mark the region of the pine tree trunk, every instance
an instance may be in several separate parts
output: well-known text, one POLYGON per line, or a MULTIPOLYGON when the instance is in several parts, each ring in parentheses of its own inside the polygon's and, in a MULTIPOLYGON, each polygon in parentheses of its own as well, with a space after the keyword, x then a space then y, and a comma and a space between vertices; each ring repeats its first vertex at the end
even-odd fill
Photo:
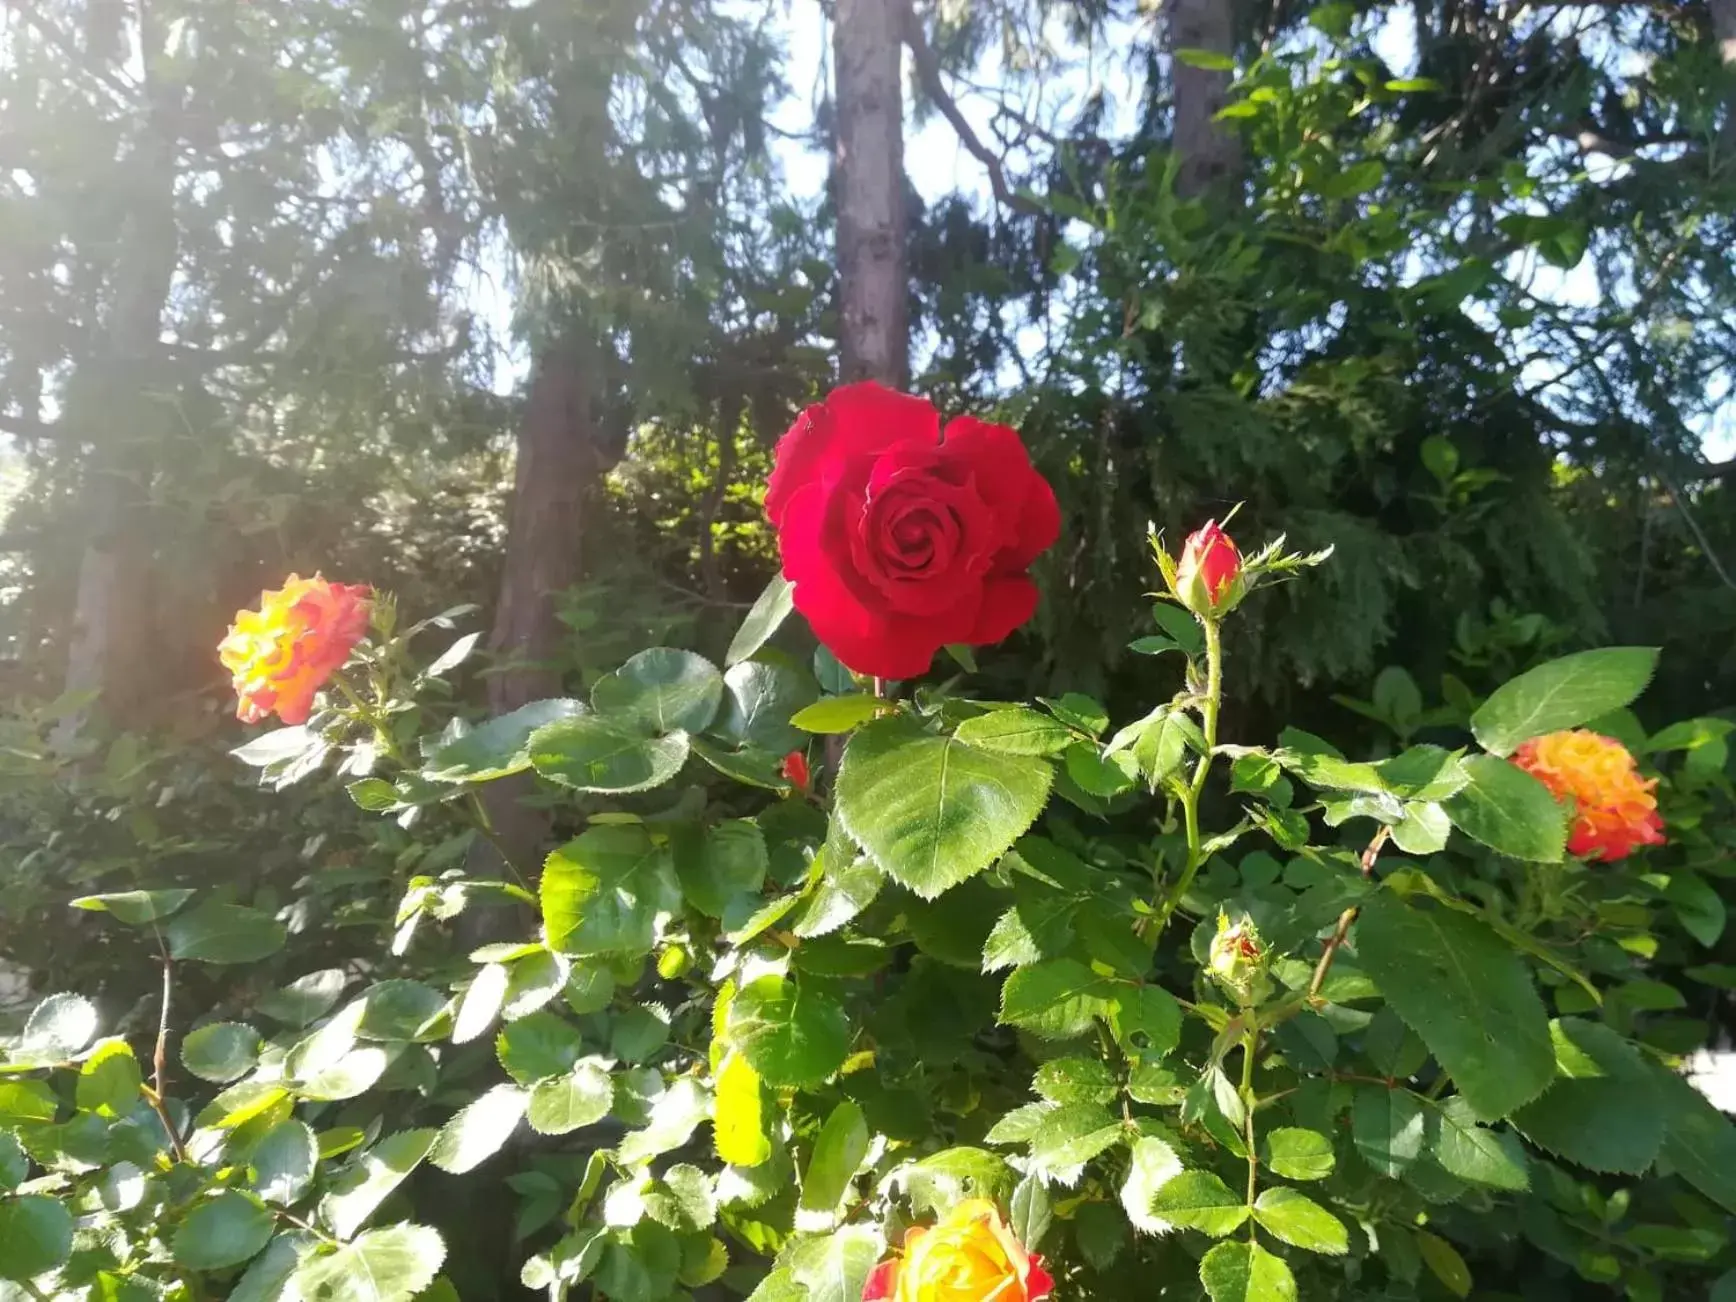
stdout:
POLYGON ((902 388, 908 374, 908 280, 905 251, 906 230, 902 157, 901 32, 902 0, 837 0, 834 34, 836 126, 835 184, 840 295, 840 366, 843 380, 871 379, 902 388))
MULTIPOLYGON (((524 418, 517 440, 515 473, 499 599, 489 644, 497 669, 488 679, 489 712, 497 717, 530 702, 560 695, 563 628, 557 617, 557 596, 580 579, 584 502, 602 467, 592 402, 596 371, 588 348, 567 339, 546 347, 537 359, 524 418)), ((491 876, 517 876, 533 884, 551 833, 547 813, 521 803, 533 785, 528 776, 486 784, 482 799, 493 830, 493 843, 480 842, 471 870, 491 876)))
POLYGON ((1167 28, 1174 114, 1172 146, 1179 160, 1176 190, 1183 198, 1195 198, 1231 180, 1240 168, 1240 149, 1237 137, 1216 115, 1227 104, 1232 73, 1195 67, 1175 56, 1179 50, 1198 49, 1230 57, 1234 48, 1233 0, 1171 0, 1167 28))
POLYGON ((122 726, 134 721, 149 699, 150 649, 149 541, 145 521, 153 426, 152 376, 161 342, 162 315, 179 255, 178 230, 174 208, 175 140, 168 123, 174 111, 165 91, 150 87, 151 104, 125 167, 137 178, 139 198, 126 220, 112 278, 113 294, 102 347, 87 360, 78 388, 88 405, 69 416, 83 426, 77 433, 95 449, 86 463, 82 511, 88 536, 79 569, 72 628, 68 640, 64 691, 98 693, 105 716, 122 726))

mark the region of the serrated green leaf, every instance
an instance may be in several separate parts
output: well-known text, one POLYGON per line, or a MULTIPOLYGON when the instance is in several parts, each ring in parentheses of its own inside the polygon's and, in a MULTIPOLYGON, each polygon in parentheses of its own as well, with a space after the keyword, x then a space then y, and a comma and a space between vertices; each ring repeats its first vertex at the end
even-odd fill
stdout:
POLYGON ((1296 1302, 1298 1294, 1294 1278, 1288 1265, 1252 1241, 1218 1244, 1200 1262, 1200 1278, 1212 1302, 1296 1302))
POLYGON ((719 711, 723 693, 723 679, 714 665, 694 652, 659 646, 637 653, 617 670, 599 679, 592 691, 592 708, 610 722, 663 734, 675 732, 698 733, 709 727, 719 711))
POLYGON ((757 824, 745 819, 728 819, 708 828, 690 824, 679 829, 672 842, 672 864, 686 901, 708 917, 723 919, 741 899, 758 897, 770 867, 765 836, 757 824))
POLYGON ((1414 907, 1385 890, 1368 897, 1356 927, 1356 955, 1391 1007, 1425 1042, 1471 1105, 1485 1118, 1500 1118, 1535 1098, 1554 1077, 1554 1058, 1546 1015, 1524 964, 1486 925, 1462 913, 1439 906, 1414 907))
POLYGON ((608 1113, 613 1101, 613 1083, 607 1071, 595 1063, 581 1063, 568 1074, 541 1080, 531 1090, 527 1116, 533 1130, 545 1135, 563 1135, 601 1120, 608 1113))
POLYGON ((163 929, 170 954, 176 960, 189 960, 221 965, 255 962, 280 950, 286 942, 287 932, 283 924, 266 913, 239 905, 210 901, 189 913, 178 914, 163 929))
POLYGON ((309 1255, 290 1278, 289 1286, 303 1302, 408 1302, 432 1283, 445 1259, 445 1244, 437 1231, 423 1225, 401 1224, 370 1231, 328 1255, 309 1255))
POLYGON ((1528 1163, 1522 1146, 1512 1134, 1479 1125, 1476 1112, 1464 1097, 1454 1095, 1435 1106, 1428 1115, 1430 1143, 1436 1159, 1444 1170, 1462 1180, 1510 1191, 1521 1191, 1529 1187, 1528 1163))
POLYGON ((337 1002, 347 982, 346 975, 342 969, 332 968, 315 971, 257 999, 253 1005, 260 1013, 292 1027, 305 1027, 330 1010, 337 1002))
POLYGON ((1072 731, 1054 718, 1023 706, 992 710, 962 722, 955 733, 958 740, 983 750, 1004 754, 1027 756, 1054 756, 1067 748, 1075 739, 1072 731))
POLYGON ((799 1205, 803 1210, 830 1215, 837 1208, 868 1151, 870 1132, 860 1105, 851 1100, 845 1100, 834 1108, 815 1140, 811 1157, 803 1178, 799 1205))
POLYGON ((583 1042, 577 1030, 563 1018, 551 1012, 538 1011, 505 1026, 496 1039, 497 1057, 510 1076, 521 1085, 531 1085, 545 1078, 560 1076, 570 1071, 583 1055, 583 1042))
POLYGON ((74 1221, 67 1207, 57 1199, 37 1193, 0 1200, 0 1279, 26 1281, 53 1269, 67 1260, 71 1250, 74 1221))
POLYGON ((1034 1250, 1040 1245, 1053 1220, 1050 1198, 1042 1180, 1034 1175, 1027 1175, 1015 1188, 1009 1204, 1009 1227, 1018 1241, 1028 1250, 1034 1250))
POLYGON ((1503 756, 1511 754, 1522 742, 1547 733, 1572 728, 1630 703, 1644 690, 1656 668, 1657 648, 1618 647, 1579 652, 1542 664, 1499 687, 1471 717, 1471 728, 1479 743, 1492 754, 1503 756))
POLYGON ((1050 765, 1036 757, 989 753, 952 738, 930 735, 903 717, 871 723, 850 738, 837 781, 837 812, 850 834, 893 879, 929 900, 986 868, 1008 850, 1042 812, 1054 776, 1050 765))
POLYGON ((140 890, 83 896, 70 900, 71 907, 87 910, 108 912, 118 920, 129 925, 144 925, 167 917, 179 910, 196 893, 191 889, 140 890))
POLYGON ((1421 1101, 1410 1090, 1359 1084, 1353 1096, 1351 1119, 1353 1141, 1364 1159, 1380 1174, 1393 1178, 1400 1177, 1421 1154, 1425 1138, 1425 1120, 1421 1101))
POLYGON ((1231 1233, 1247 1219, 1249 1211, 1241 1195, 1234 1192, 1214 1174, 1199 1170, 1187 1170, 1166 1181, 1151 1198, 1149 1210, 1153 1218, 1178 1227, 1200 1231, 1213 1237, 1222 1237, 1231 1233))
POLYGON ((1009 975, 1003 988, 999 1020, 1051 1039, 1070 1038, 1088 1031, 1097 1016, 1108 1016, 1116 986, 1075 959, 1061 958, 1021 967, 1009 975))
POLYGON ((842 1007, 833 998, 808 984, 772 975, 759 978, 737 993, 729 1011, 729 1039, 763 1080, 772 1086, 813 1086, 822 1082, 842 1065, 850 1047, 851 1027, 842 1007))
POLYGON ((691 748, 687 733, 675 732, 660 736, 647 736, 628 725, 591 714, 560 720, 538 729, 527 743, 533 766, 539 774, 558 784, 588 792, 622 794, 648 790, 675 778, 685 763, 691 748))
POLYGON ((1736 1215, 1736 1125, 1684 1079, 1661 1069, 1656 1069, 1653 1076, 1665 1101, 1666 1133, 1659 1160, 1682 1177, 1700 1193, 1736 1215))
POLYGON ((765 1128, 763 1086, 758 1074, 739 1051, 731 1050, 724 1055, 717 1070, 714 1121, 715 1146, 719 1157, 736 1168, 755 1168, 766 1162, 773 1150, 765 1128))
POLYGON ((7 1057, 13 1069, 30 1064, 52 1065, 72 1058, 95 1037, 98 1026, 98 1016, 95 1006, 83 996, 67 993, 55 993, 41 1000, 29 1015, 23 1030, 7 1057))
POLYGON ((1441 804, 1451 823, 1467 835, 1501 853, 1524 861, 1554 863, 1562 860, 1566 836, 1566 812, 1540 781, 1506 760, 1492 755, 1466 757, 1462 764, 1469 781, 1464 788, 1441 804))
POLYGON ((81 1066, 75 1097, 80 1112, 95 1112, 109 1118, 121 1116, 131 1111, 141 1097, 142 1072, 131 1048, 124 1040, 110 1039, 99 1042, 90 1052, 81 1066))
POLYGON ((885 1245, 878 1231, 864 1226, 847 1226, 837 1231, 802 1243, 789 1257, 791 1274, 807 1291, 807 1302, 860 1302, 868 1275, 882 1254, 885 1245))
POLYGON ((312 1183, 318 1163, 318 1143, 311 1128, 301 1121, 291 1118, 280 1122, 263 1136, 250 1155, 249 1164, 254 1170, 253 1189, 265 1202, 289 1205, 297 1201, 312 1183))
POLYGON ((1451 1293, 1461 1298, 1469 1296, 1473 1280, 1468 1266, 1455 1248, 1444 1239, 1426 1231, 1417 1231, 1416 1244, 1420 1256, 1431 1271, 1451 1293))
POLYGON ((711 732, 735 747, 747 747, 780 756, 807 743, 802 731, 791 724, 791 717, 816 701, 819 689, 810 675, 787 664, 752 660, 733 665, 724 675, 725 693, 722 710, 711 732))
POLYGON ((427 1155, 438 1137, 438 1132, 430 1128, 397 1132, 384 1138, 357 1158, 332 1179, 330 1188, 320 1203, 321 1217, 340 1239, 350 1239, 427 1155))
POLYGON ((529 1102, 529 1093, 516 1085, 497 1085, 473 1101, 451 1118, 441 1130, 429 1154, 429 1160, 439 1168, 453 1174, 462 1174, 474 1169, 502 1148, 524 1118, 529 1102))
POLYGON ((1158 1192, 1183 1171, 1182 1161, 1170 1144, 1154 1136, 1143 1136, 1134 1143, 1127 1177, 1120 1191, 1120 1199, 1128 1220, 1140 1233, 1159 1234, 1166 1233, 1173 1228, 1173 1223, 1154 1213, 1153 1204, 1158 1192))
POLYGON ((1316 1131, 1297 1127, 1279 1127, 1262 1136, 1266 1163, 1275 1173, 1290 1179, 1308 1181, 1323 1179, 1333 1171, 1336 1158, 1331 1138, 1316 1131))
POLYGON ((202 1080, 222 1084, 239 1079, 252 1069, 257 1061, 263 1042, 258 1032, 246 1024, 231 1022, 216 1022, 200 1027, 187 1035, 181 1046, 181 1061, 188 1071, 202 1080))
POLYGON ((177 1262, 191 1270, 214 1270, 235 1266, 249 1260, 264 1248, 271 1237, 276 1224, 273 1214, 257 1198, 235 1190, 227 1190, 196 1204, 183 1221, 172 1240, 172 1251, 177 1262))
POLYGON ((548 943, 552 949, 572 955, 647 954, 656 945, 655 922, 657 915, 679 909, 681 898, 668 848, 655 844, 645 826, 635 824, 594 826, 552 853, 546 862, 539 892, 548 943))
POLYGON ((422 776, 429 781, 475 783, 494 781, 532 768, 529 744, 531 736, 545 725, 586 714, 587 708, 581 701, 555 698, 531 702, 508 713, 483 722, 464 735, 437 748, 422 769, 422 776))
POLYGON ((1079 1167, 1123 1140, 1126 1132, 1120 1119, 1100 1104, 1076 1103, 1052 1107, 1042 1112, 1030 1140, 1032 1169, 1057 1178, 1064 1184, 1074 1184, 1079 1167))
POLYGON ((1513 1113, 1512 1123, 1534 1145, 1591 1170, 1640 1176, 1651 1166, 1663 1143, 1665 1127, 1664 1100, 1648 1065, 1628 1042, 1606 1026, 1569 1017, 1551 1024, 1559 1077, 1538 1099, 1513 1113))
POLYGON ((1338 1218, 1296 1190, 1285 1187, 1272 1187, 1262 1192, 1255 1202, 1254 1217, 1260 1227, 1287 1244, 1323 1255, 1343 1255, 1348 1252, 1348 1231, 1338 1218))

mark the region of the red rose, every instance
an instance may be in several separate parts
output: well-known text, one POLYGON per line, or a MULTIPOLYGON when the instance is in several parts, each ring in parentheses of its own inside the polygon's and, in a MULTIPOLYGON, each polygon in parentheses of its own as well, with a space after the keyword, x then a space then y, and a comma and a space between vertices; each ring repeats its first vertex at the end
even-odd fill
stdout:
POLYGON ((784 573, 794 584, 794 602, 822 641, 844 665, 861 674, 906 680, 926 672, 937 650, 948 644, 983 645, 1001 640, 1032 616, 1039 596, 1025 570, 1059 536, 1060 516, 1052 488, 1031 465, 1027 451, 1013 429, 964 416, 941 429, 937 411, 929 402, 867 382, 844 386, 802 413, 779 443, 766 497, 767 513, 779 537, 784 573))

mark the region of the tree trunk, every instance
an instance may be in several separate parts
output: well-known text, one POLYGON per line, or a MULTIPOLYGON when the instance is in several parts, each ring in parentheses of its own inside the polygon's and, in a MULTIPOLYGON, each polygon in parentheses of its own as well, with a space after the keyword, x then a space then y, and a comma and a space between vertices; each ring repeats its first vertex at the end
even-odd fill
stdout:
POLYGON ((1234 49, 1233 0, 1170 0, 1167 39, 1171 63, 1173 114, 1172 146, 1180 162, 1176 188, 1182 198, 1195 198, 1231 180, 1239 170, 1240 148, 1236 135, 1217 115, 1227 102, 1232 73, 1191 66, 1176 56, 1179 50, 1198 49, 1230 57, 1234 49))
MULTIPOLYGON (((69 415, 94 450, 86 464, 83 503, 87 541, 80 564, 64 682, 67 693, 99 693, 104 714, 122 726, 133 721, 148 698, 149 648, 149 542, 144 519, 155 429, 152 375, 161 340, 162 315, 179 255, 177 222, 174 209, 175 139, 170 124, 175 109, 163 88, 147 87, 151 103, 126 166, 138 179, 141 198, 126 218, 113 275, 113 297, 102 348, 90 358, 76 388, 85 405, 69 415)), ((67 720, 65 730, 77 729, 77 717, 67 720)))
MULTIPOLYGON (((499 716, 530 702, 561 694, 559 655, 564 631, 557 617, 556 598, 580 579, 584 500, 602 467, 593 403, 596 370, 588 347, 567 339, 546 347, 537 359, 524 418, 517 441, 515 473, 499 599, 489 645, 497 667, 487 682, 490 713, 499 716)), ((483 802, 493 830, 493 844, 480 843, 471 869, 490 876, 508 875, 508 867, 526 882, 533 881, 551 832, 547 813, 521 803, 533 785, 528 775, 483 786, 483 802)))
POLYGON ((844 381, 870 379, 903 388, 908 373, 908 287, 902 143, 901 57, 903 0, 838 0, 834 26, 837 246, 840 281, 839 316, 840 369, 844 381))
MULTIPOLYGON (((1714 38, 1717 43, 1721 62, 1727 79, 1727 85, 1736 80, 1736 0, 1709 0, 1714 38)), ((1724 170, 1736 165, 1731 162, 1732 155, 1736 155, 1736 90, 1726 90, 1726 117, 1720 133, 1720 161, 1724 170)))

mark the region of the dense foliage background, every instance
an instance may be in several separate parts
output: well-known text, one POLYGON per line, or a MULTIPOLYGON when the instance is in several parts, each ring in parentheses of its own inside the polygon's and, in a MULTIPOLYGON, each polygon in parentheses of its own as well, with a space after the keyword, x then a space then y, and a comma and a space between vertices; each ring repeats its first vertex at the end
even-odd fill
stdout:
MULTIPOLYGON (((212 649, 234 609, 293 569, 378 585, 418 617, 463 602, 487 652, 423 686, 444 713, 472 718, 591 684, 653 642, 721 653, 777 563, 758 505, 774 439, 861 349, 839 297, 851 255, 834 244, 847 165, 808 185, 859 108, 811 59, 845 9, 697 0, 44 0, 0 9, 0 699, 0 935, 20 1006, 59 988, 90 993, 122 1035, 156 1026, 152 949, 65 907, 71 896, 181 882, 286 912, 295 940, 280 975, 373 962, 409 877, 488 855, 465 831, 360 821, 338 782, 310 782, 263 802, 225 756, 237 739, 212 649)), ((1249 529, 1336 551, 1331 566, 1250 606, 1229 631, 1225 737, 1266 739, 1291 722, 1364 757, 1458 737, 1478 698, 1551 654, 1612 643, 1664 648, 1635 728, 1724 715, 1736 698, 1736 547, 1728 360, 1736 351, 1736 3, 1180 0, 1171 4, 974 2, 887 10, 906 81, 902 274, 911 389, 1017 425, 1063 501, 1063 540, 1037 568, 1046 600, 1030 628, 979 659, 983 697, 1095 693, 1118 721, 1146 708, 1175 671, 1128 648, 1149 630, 1147 521, 1172 537, 1239 502, 1249 529)), ((1720 924, 1659 949, 1662 1037, 1676 1050, 1725 1042, 1736 952, 1720 924)), ((1691 804, 1713 802, 1727 756, 1717 731, 1694 735, 1691 804)), ((221 970, 185 978, 188 1018, 253 998, 221 970)), ((573 817, 560 806, 512 833, 546 845, 573 817)), ((1715 835, 1694 866, 1727 895, 1727 852, 1715 835)), ((1542 1236, 1490 1250, 1521 1281, 1542 1236)), ((480 1298, 518 1278, 504 1264, 462 1288, 480 1298)), ((474 1218, 490 1252, 513 1233, 474 1218)))

